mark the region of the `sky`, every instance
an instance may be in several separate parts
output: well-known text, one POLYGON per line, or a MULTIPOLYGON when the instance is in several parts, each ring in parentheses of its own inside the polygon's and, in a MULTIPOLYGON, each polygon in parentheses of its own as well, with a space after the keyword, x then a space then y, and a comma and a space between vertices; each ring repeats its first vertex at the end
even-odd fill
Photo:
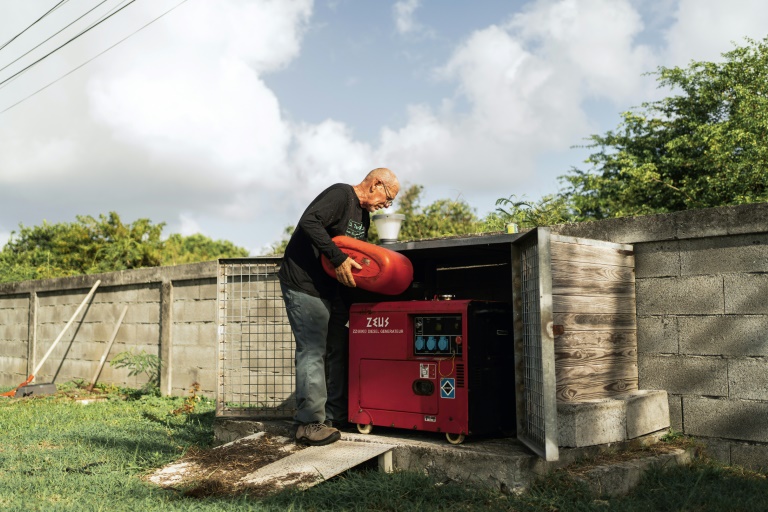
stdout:
POLYGON ((216 240, 228 240, 258 256, 279 240, 316 195, 333 183, 358 184, 373 167, 388 167, 397 174, 402 186, 423 185, 422 206, 443 198, 464 200, 481 216, 495 209, 495 200, 512 196, 533 200, 560 190, 558 178, 577 168, 586 170, 587 137, 618 127, 621 112, 668 95, 649 73, 661 66, 688 66, 692 60, 722 61, 722 53, 768 34, 768 2, 761 0, 314 0, 0 0, 0 246, 21 226, 76 221, 76 216, 117 212, 126 224, 143 217, 166 224, 164 235, 200 233, 216 240))

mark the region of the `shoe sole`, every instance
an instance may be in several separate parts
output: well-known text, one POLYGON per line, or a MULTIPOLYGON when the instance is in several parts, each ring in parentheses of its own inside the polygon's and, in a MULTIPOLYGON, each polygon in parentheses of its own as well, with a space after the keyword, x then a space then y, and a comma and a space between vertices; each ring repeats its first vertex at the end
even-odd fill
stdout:
POLYGON ((321 440, 313 441, 306 437, 297 438, 296 441, 298 443, 304 444, 312 446, 322 446, 333 443, 337 441, 341 438, 341 432, 336 432, 325 438, 321 440))

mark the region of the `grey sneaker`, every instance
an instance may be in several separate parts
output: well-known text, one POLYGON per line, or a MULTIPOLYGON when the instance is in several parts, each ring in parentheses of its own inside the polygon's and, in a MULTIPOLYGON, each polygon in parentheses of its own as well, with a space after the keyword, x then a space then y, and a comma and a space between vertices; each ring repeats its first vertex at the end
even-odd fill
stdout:
POLYGON ((299 426, 296 432, 296 441, 313 446, 320 446, 329 444, 338 441, 341 435, 338 429, 326 425, 322 423, 307 423, 299 426))

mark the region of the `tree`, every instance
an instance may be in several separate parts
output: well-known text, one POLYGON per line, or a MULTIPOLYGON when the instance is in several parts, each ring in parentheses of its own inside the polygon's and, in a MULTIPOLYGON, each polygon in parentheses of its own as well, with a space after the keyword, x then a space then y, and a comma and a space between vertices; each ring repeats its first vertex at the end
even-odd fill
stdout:
POLYGON ((589 171, 574 170, 560 179, 570 185, 564 194, 568 201, 573 220, 596 219, 768 201, 768 145, 765 140, 768 129, 768 38, 758 42, 747 38, 748 44, 723 54, 725 62, 693 62, 686 68, 660 68, 654 73, 660 86, 671 89, 676 93, 659 101, 643 103, 641 108, 623 113, 619 127, 602 135, 592 135, 590 147, 598 150, 585 161, 594 167, 589 171))
POLYGON ((220 257, 236 257, 249 255, 246 250, 235 246, 231 242, 213 241, 201 235, 183 236, 174 234, 166 241, 160 240, 165 223, 154 224, 148 219, 139 219, 130 224, 124 224, 117 213, 111 212, 107 215, 100 215, 98 219, 91 216, 77 216, 77 222, 50 224, 46 222, 39 226, 27 227, 21 225, 18 233, 12 232, 10 239, 0 252, 0 282, 6 282, 108 272, 146 267, 211 260, 220 257))
POLYGON ((247 257, 249 253, 248 249, 241 248, 226 240, 213 240, 201 234, 196 234, 185 236, 178 234, 171 234, 163 244, 162 259, 162 265, 176 265, 204 261, 210 261, 220 258, 247 257))
POLYGON ((410 240, 441 237, 482 232, 484 228, 483 224, 477 217, 474 209, 465 200, 439 199, 423 208, 420 203, 422 193, 424 187, 420 185, 413 185, 400 192, 397 199, 396 213, 406 214, 406 217, 401 227, 400 240, 410 240))

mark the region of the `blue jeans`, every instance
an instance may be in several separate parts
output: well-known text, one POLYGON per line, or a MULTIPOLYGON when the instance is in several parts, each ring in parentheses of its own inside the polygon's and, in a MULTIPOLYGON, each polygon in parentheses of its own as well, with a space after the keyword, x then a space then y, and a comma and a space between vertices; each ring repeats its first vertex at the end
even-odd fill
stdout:
POLYGON ((289 288, 281 283, 281 288, 289 321, 295 338, 296 388, 297 409, 294 419, 301 423, 322 422, 326 420, 347 422, 347 372, 348 350, 348 327, 349 313, 338 295, 332 300, 315 297, 289 288))

